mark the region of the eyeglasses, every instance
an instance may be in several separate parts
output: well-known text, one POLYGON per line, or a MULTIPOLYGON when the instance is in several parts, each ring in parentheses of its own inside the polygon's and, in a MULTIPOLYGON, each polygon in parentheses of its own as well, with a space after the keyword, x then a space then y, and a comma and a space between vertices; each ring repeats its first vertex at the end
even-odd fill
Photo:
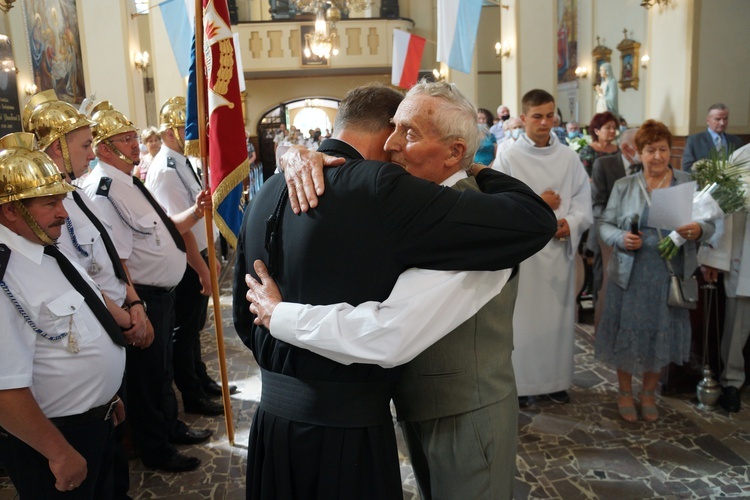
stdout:
POLYGON ((127 145, 135 143, 139 142, 138 141, 138 137, 137 135, 134 135, 130 136, 117 139, 111 139, 111 142, 120 142, 127 145))

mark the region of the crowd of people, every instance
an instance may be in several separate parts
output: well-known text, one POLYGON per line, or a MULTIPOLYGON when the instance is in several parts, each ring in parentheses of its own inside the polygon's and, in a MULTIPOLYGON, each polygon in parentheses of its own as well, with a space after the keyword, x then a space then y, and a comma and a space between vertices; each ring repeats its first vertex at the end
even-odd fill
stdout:
MULTIPOLYGON (((750 272, 741 258, 750 233, 744 213, 722 220, 695 220, 674 229, 685 242, 670 261, 660 255, 661 230, 650 225, 652 192, 689 182, 692 162, 715 154, 750 157, 739 139, 726 133, 729 109, 719 104, 708 109, 707 131, 688 138, 682 170, 669 164, 674 140, 667 126, 653 119, 625 131, 616 112, 596 112, 588 127, 592 140, 577 151, 567 144, 580 138, 578 123, 562 124, 553 95, 538 88, 524 94, 518 118, 502 104, 496 114, 477 108, 451 84, 419 82, 405 95, 386 86, 370 85, 350 90, 341 102, 332 133, 310 130, 307 140, 293 127, 280 127, 273 144, 290 148, 279 160, 283 175, 274 175, 255 191, 239 234, 234 279, 233 316, 236 331, 261 367, 263 392, 250 429, 247 464, 247 498, 402 498, 401 481, 390 402, 394 403, 422 498, 512 498, 519 408, 541 397, 558 404, 569 403, 574 361, 575 263, 583 240, 593 254, 596 315, 595 357, 618 370, 617 408, 623 421, 659 420, 656 389, 662 367, 689 359, 691 332, 688 310, 667 304, 673 276, 686 280, 700 268, 710 283, 726 272, 727 302, 723 340, 722 407, 739 412, 744 369, 750 272), (642 381, 638 397, 633 393, 634 375, 642 381)), ((198 168, 185 153, 185 98, 171 97, 161 107, 158 126, 141 130, 107 101, 97 103, 88 117, 47 90, 32 97, 23 112, 24 131, 0 138, 0 283, 6 298, 0 304, 9 332, 0 356, 0 461, 23 498, 127 498, 129 454, 137 453, 146 466, 170 472, 196 470, 201 460, 176 451, 174 443, 198 444, 211 438, 210 430, 190 428, 180 419, 174 382, 186 412, 221 416, 221 387, 209 376, 201 357, 200 335, 211 290, 205 225, 199 223, 212 204, 198 168)), ((604 97, 612 76, 602 67, 604 97)), ((248 158, 256 155, 248 139, 248 158)))

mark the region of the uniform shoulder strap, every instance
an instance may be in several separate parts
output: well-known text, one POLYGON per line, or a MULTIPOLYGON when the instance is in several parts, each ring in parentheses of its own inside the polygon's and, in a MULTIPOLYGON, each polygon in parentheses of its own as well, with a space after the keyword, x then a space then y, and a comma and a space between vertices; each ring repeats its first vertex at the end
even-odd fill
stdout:
POLYGON ((101 177, 96 193, 96 195, 108 197, 111 189, 112 178, 106 177, 101 177))

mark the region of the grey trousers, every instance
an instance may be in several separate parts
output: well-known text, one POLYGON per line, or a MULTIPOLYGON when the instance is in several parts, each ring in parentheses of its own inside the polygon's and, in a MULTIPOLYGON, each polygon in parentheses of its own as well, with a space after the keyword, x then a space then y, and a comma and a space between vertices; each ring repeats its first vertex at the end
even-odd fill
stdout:
POLYGON ((750 298, 744 297, 732 298, 726 297, 723 339, 721 343, 721 354, 724 367, 721 376, 721 386, 731 386, 741 388, 745 380, 745 366, 743 352, 744 347, 747 342, 750 331, 750 298))
POLYGON ((431 420, 416 422, 401 422, 421 496, 424 500, 489 499, 511 499, 513 495, 517 441, 518 404, 516 391, 512 393, 501 401, 467 413, 431 420))

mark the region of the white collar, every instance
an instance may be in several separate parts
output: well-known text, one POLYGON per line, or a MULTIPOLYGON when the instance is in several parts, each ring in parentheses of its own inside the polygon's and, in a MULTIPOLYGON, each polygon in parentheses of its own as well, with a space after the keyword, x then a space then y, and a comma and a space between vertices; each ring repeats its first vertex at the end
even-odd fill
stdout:
POLYGON ((440 183, 441 186, 447 186, 449 187, 454 185, 463 179, 467 178, 468 176, 465 170, 459 170, 450 176, 440 183))
POLYGON ((114 178, 116 180, 125 184, 132 185, 132 176, 128 174, 123 172, 117 168, 100 160, 96 168, 101 168, 103 176, 114 178))
POLYGON ((7 244, 12 250, 18 252, 31 261, 38 265, 41 265, 44 248, 41 244, 33 242, 22 236, 14 232, 6 226, 0 224, 0 242, 7 244))

